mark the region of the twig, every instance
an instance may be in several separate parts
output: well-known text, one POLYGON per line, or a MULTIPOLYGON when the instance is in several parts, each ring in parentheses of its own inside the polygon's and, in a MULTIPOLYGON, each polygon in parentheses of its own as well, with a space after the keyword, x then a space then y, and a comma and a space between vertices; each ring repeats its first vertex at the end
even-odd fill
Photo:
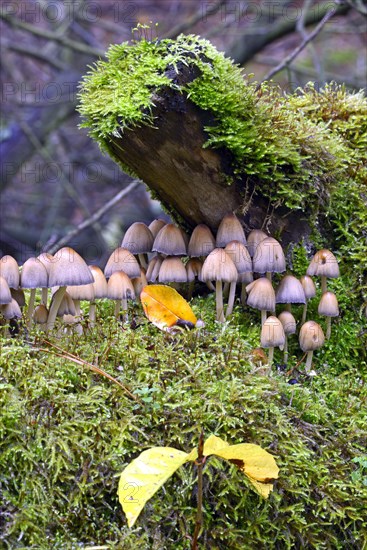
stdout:
POLYGON ((46 352, 71 361, 79 365, 86 367, 92 371, 103 376, 112 381, 122 388, 133 400, 140 402, 140 400, 126 387, 116 379, 98 367, 64 350, 58 346, 46 340, 42 341, 51 347, 56 349, 59 353, 50 350, 46 348, 38 348, 38 351, 46 352))
POLYGON ((200 8, 190 17, 183 22, 176 25, 168 32, 165 35, 166 38, 174 38, 188 29, 193 27, 200 21, 202 21, 204 16, 215 15, 222 6, 226 4, 226 0, 219 0, 218 2, 212 5, 208 4, 208 9, 203 14, 203 8, 204 4, 199 3, 200 8))
MULTIPOLYGON (((305 26, 306 16, 310 9, 312 5, 313 0, 305 0, 301 11, 301 15, 297 22, 296 27, 297 32, 298 32, 303 40, 307 39, 308 35, 306 31, 305 26)), ((317 73, 319 82, 325 82, 325 75, 324 70, 314 46, 311 42, 308 46, 312 56, 314 66, 317 73)))
POLYGON ((50 248, 46 250, 48 253, 53 254, 61 247, 68 243, 71 239, 77 235, 82 231, 97 221, 109 210, 114 206, 121 200, 131 191, 141 183, 139 180, 133 180, 129 185, 118 193, 110 200, 92 215, 88 218, 82 222, 74 229, 70 231, 64 236, 50 247, 50 248))
POLYGON ((347 3, 354 9, 360 13, 365 16, 367 16, 367 6, 363 4, 363 0, 346 0, 347 3))
MULTIPOLYGON (((299 54, 321 31, 324 26, 335 14, 337 10, 336 7, 327 12, 320 22, 313 31, 304 39, 300 45, 296 48, 280 63, 273 69, 267 73, 263 79, 263 81, 269 80, 276 74, 282 70, 294 60, 299 54)), ((258 90, 261 86, 261 82, 257 88, 258 90)))
POLYGON ((203 521, 202 518, 203 491, 203 467, 205 462, 205 458, 203 454, 204 444, 204 434, 202 429, 199 437, 198 450, 198 457, 195 463, 197 467, 198 478, 197 487, 197 513, 196 517, 195 528, 192 541, 191 550, 197 550, 198 546, 197 545, 203 521))
POLYGON ((83 53, 99 57, 105 57, 105 51, 98 48, 91 47, 87 45, 50 31, 42 29, 28 23, 23 22, 18 19, 11 16, 10 15, 0 11, 0 17, 10 25, 45 39, 57 42, 70 49, 83 53))
POLYGON ((57 69, 65 70, 66 66, 63 62, 56 58, 47 55, 42 51, 38 48, 33 48, 29 45, 25 46, 9 42, 4 44, 4 47, 10 51, 13 51, 20 54, 37 59, 38 60, 46 63, 57 69))

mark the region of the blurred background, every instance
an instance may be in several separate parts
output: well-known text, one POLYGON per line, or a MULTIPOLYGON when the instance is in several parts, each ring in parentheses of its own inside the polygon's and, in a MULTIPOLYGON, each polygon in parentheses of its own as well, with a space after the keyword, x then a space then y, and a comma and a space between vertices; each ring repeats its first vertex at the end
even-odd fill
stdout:
POLYGON ((143 31, 134 30, 138 24, 153 24, 144 37, 150 40, 192 33, 208 39, 260 81, 267 78, 273 70, 311 36, 312 40, 272 78, 288 93, 312 80, 318 88, 331 81, 343 83, 351 90, 366 88, 367 70, 367 5, 365 0, 317 1, 311 0, 239 1, 229 0, 201 2, 197 0, 36 0, 12 1, 2 0, 0 4, 1 56, 1 96, 2 114, 0 128, 1 174, 0 201, 0 255, 13 254, 21 264, 30 256, 57 247, 63 237, 75 231, 68 244, 79 251, 88 263, 104 264, 105 258, 119 245, 125 229, 134 221, 149 222, 156 217, 167 218, 156 201, 151 200, 144 186, 139 184, 121 199, 118 194, 132 182, 110 159, 104 156, 83 130, 77 129, 81 119, 76 111, 78 84, 90 65, 103 56, 110 44, 141 38, 143 31), (105 212, 92 223, 91 216, 106 205, 105 212), (81 224, 89 226, 81 231, 81 224))

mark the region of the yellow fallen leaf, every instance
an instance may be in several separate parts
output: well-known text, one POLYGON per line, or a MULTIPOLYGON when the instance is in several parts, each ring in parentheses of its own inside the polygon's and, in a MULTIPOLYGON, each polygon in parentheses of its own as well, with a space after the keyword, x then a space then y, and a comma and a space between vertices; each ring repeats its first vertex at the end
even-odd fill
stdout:
POLYGON ((183 464, 187 461, 188 454, 175 448, 165 447, 154 447, 143 452, 125 468, 121 475, 118 488, 118 496, 124 512, 127 518, 128 526, 132 527, 145 504, 174 472, 183 464))
POLYGON ((141 302, 145 313, 148 319, 156 326, 160 329, 166 331, 175 326, 196 326, 197 319, 187 301, 174 289, 168 286, 162 285, 146 285, 143 289, 140 295, 141 302))

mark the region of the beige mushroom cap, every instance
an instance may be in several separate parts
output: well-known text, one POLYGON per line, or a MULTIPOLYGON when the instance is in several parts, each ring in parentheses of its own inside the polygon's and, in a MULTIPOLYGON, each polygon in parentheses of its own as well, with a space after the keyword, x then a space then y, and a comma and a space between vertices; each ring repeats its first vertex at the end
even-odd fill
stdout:
POLYGON ((154 240, 153 235, 148 227, 144 223, 140 222, 135 222, 128 228, 121 243, 121 247, 127 249, 133 254, 140 254, 147 253, 151 252, 154 240))
POLYGON ((282 279, 276 291, 276 303, 297 304, 297 303, 306 304, 306 299, 304 291, 301 282, 297 278, 292 275, 285 275, 282 279))
POLYGON ((312 279, 309 275, 305 275, 300 277, 300 281, 302 285, 305 295, 306 299, 308 300, 316 295, 316 287, 312 279))
MULTIPOLYGON (((112 274, 108 282, 108 298, 115 300, 131 299, 135 299, 135 294, 132 282, 131 281, 127 274, 121 271, 119 271, 112 274)), ((140 269, 139 274, 140 276, 140 269)))
POLYGON ((335 278, 339 277, 339 266, 336 259, 334 255, 331 251, 326 249, 322 249, 315 254, 310 263, 307 270, 307 275, 312 276, 324 276, 330 278, 335 278))
POLYGON ((125 248, 119 247, 113 251, 108 260, 104 270, 104 274, 107 279, 111 277, 113 273, 122 271, 127 274, 129 278, 140 277, 140 267, 138 262, 132 253, 125 248))
POLYGON ((28 288, 32 289, 39 288, 48 288, 48 273, 46 268, 42 262, 38 258, 30 257, 23 265, 21 270, 20 283, 21 288, 28 288))
POLYGON ((8 303, 0 305, 0 312, 4 318, 8 320, 11 319, 17 318, 21 318, 22 316, 21 310, 19 305, 14 298, 8 303))
POLYGON ((146 277, 148 282, 155 282, 158 280, 159 272, 162 263, 164 258, 159 254, 158 254, 152 258, 149 263, 148 266, 146 273, 146 277))
POLYGON ((253 269, 252 262, 250 255, 247 248, 244 244, 239 241, 234 240, 228 243, 225 247, 226 253, 230 256, 236 267, 239 274, 248 273, 252 273, 253 269))
POLYGON ((274 316, 269 316, 266 320, 262 326, 261 335, 261 346, 264 348, 268 348, 279 347, 284 346, 285 342, 285 334, 282 323, 278 318, 274 316))
POLYGON ((53 261, 50 265, 48 285, 50 287, 73 285, 81 285, 88 284, 93 282, 93 277, 87 265, 81 256, 74 250, 68 247, 63 247, 54 256, 53 261))
POLYGON ((336 295, 330 291, 326 291, 322 296, 319 303, 318 307, 318 311, 319 315, 330 317, 335 317, 339 316, 339 312, 338 301, 336 295))
POLYGON ((287 311, 283 311, 278 315, 278 319, 279 319, 283 326, 284 331, 286 335, 293 334, 296 332, 296 321, 294 317, 291 312, 287 311))
POLYGON ((9 286, 5 278, 1 276, 0 277, 0 304, 7 304, 11 302, 12 298, 12 297, 9 286))
POLYGON ((6 280, 9 287, 17 289, 19 286, 20 276, 19 267, 17 261, 13 257, 9 255, 4 255, 0 260, 0 275, 6 280))
POLYGON ((99 267, 94 265, 90 265, 89 268, 92 274, 94 279, 94 283, 92 283, 94 288, 95 299, 101 299, 107 297, 107 281, 103 272, 99 267))
POLYGON ((198 258, 192 258, 187 262, 186 267, 187 277, 187 281, 190 282, 194 281, 195 279, 196 278, 200 280, 203 262, 198 258))
POLYGON ((275 273, 280 273, 286 270, 286 264, 283 250, 279 242, 272 237, 268 237, 261 241, 257 247, 253 260, 253 270, 257 273, 264 273, 268 272, 275 273))
POLYGON ((310 320, 312 321, 308 321, 302 325, 299 336, 299 340, 300 346, 303 352, 313 351, 322 347, 325 341, 325 337, 320 325, 314 321, 310 320))
POLYGON ((257 247, 262 241, 268 237, 268 235, 261 230, 257 229, 253 229, 249 234, 247 238, 247 246, 249 251, 250 257, 251 255, 252 259, 256 252, 257 247))
POLYGON ((152 234, 154 239, 157 235, 162 227, 168 223, 161 219, 155 219, 150 223, 148 227, 152 234))
POLYGON ((225 250, 220 248, 216 248, 208 255, 203 264, 201 273, 200 280, 204 282, 209 281, 213 281, 232 282, 237 281, 238 273, 235 264, 225 250))
POLYGON ((171 256, 164 259, 161 265, 159 272, 159 283, 180 282, 187 282, 187 274, 186 269, 183 263, 180 258, 171 256))
POLYGON ((154 240, 152 250, 166 255, 175 256, 187 256, 187 247, 182 231, 178 227, 173 224, 165 224, 159 232, 154 240))
POLYGON ((216 242, 216 248, 224 247, 230 242, 236 240, 246 245, 246 239, 244 231, 242 226, 236 215, 232 213, 227 213, 224 217, 220 223, 217 231, 216 242))
POLYGON ((267 278, 264 277, 257 279, 251 283, 246 287, 246 292, 248 293, 247 304, 252 307, 259 310, 266 311, 275 311, 275 292, 271 283, 267 278))
POLYGON ((210 229, 207 225, 203 224, 198 224, 195 228, 192 233, 188 246, 188 256, 195 257, 208 256, 211 251, 215 248, 215 239, 210 229))

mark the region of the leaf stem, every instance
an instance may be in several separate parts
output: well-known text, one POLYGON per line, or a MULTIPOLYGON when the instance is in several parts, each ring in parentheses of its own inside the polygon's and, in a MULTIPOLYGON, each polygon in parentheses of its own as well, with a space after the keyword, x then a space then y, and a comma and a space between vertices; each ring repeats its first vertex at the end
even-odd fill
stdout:
POLYGON ((191 550, 198 550, 198 541, 203 522, 202 517, 203 491, 203 467, 205 460, 203 453, 204 443, 204 434, 202 430, 199 438, 198 449, 198 457, 195 463, 197 466, 198 477, 197 488, 197 512, 196 517, 195 528, 193 537, 192 541, 191 550))

